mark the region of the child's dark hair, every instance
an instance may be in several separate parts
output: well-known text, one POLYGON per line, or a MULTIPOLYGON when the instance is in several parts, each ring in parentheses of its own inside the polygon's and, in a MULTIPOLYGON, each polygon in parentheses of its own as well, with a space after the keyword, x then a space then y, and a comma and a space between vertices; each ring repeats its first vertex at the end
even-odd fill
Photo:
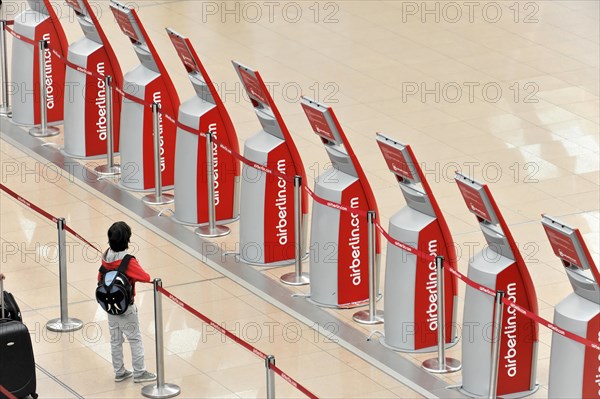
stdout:
POLYGON ((120 221, 114 223, 109 229, 107 235, 108 235, 109 245, 112 250, 116 252, 120 252, 128 249, 128 245, 130 240, 131 234, 131 229, 124 221, 120 221))

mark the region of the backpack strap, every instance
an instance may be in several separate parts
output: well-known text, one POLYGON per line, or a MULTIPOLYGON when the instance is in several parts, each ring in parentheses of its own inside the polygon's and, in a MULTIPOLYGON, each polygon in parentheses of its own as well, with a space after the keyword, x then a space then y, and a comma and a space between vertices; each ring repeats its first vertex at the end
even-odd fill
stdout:
POLYGON ((135 257, 131 255, 127 254, 122 260, 117 270, 121 273, 125 275, 126 275, 126 271, 128 267, 129 263, 132 258, 135 259, 135 257))
MULTIPOLYGON (((129 263, 132 258, 135 259, 135 257, 131 255, 127 254, 121 261, 121 262, 117 270, 119 272, 125 275, 129 263)), ((99 273, 103 274, 109 271, 109 269, 107 269, 102 265, 99 269, 99 273)))

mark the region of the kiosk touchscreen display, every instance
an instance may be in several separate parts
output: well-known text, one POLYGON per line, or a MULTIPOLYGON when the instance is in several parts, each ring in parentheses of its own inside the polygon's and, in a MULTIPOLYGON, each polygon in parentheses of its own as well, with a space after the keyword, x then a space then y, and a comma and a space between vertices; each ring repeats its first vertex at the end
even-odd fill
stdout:
POLYGON ((79 0, 65 0, 68 6, 69 5, 76 13, 81 14, 86 14, 86 12, 84 12, 84 9, 80 3, 79 0))
POLYGON ((316 103, 306 98, 302 98, 301 104, 303 109, 314 132, 327 142, 331 142, 337 145, 342 145, 342 141, 338 134, 333 132, 332 124, 327 118, 332 119, 328 114, 328 109, 321 107, 316 103))
POLYGON ((111 9, 119 26, 123 33, 127 36, 134 42, 143 43, 142 36, 133 24, 137 25, 133 19, 133 17, 129 9, 118 4, 118 3, 112 2, 111 9))
POLYGON ((467 178, 467 177, 457 173, 456 177, 456 181, 465 202, 469 210, 478 217, 492 224, 497 224, 498 220, 492 207, 485 190, 484 186, 467 178))
POLYGON ((418 175, 415 170, 415 161, 412 157, 406 146, 400 143, 394 141, 378 133, 377 138, 377 142, 387 165, 390 171, 401 178, 410 180, 412 182, 418 182, 419 180, 418 175))
POLYGON ((545 231, 555 255, 564 261, 583 270, 589 269, 589 264, 585 261, 581 260, 579 253, 582 252, 581 245, 576 235, 576 231, 567 226, 558 223, 548 217, 544 217, 542 223, 545 231))
POLYGON ((170 38, 178 54, 188 73, 196 73, 201 74, 200 69, 194 58, 194 56, 190 50, 186 39, 171 29, 167 29, 170 38))
POLYGON ((234 63, 247 92, 253 101, 253 105, 255 106, 259 105, 254 103, 255 101, 260 103, 264 107, 270 108, 270 104, 267 96, 262 87, 260 82, 256 76, 255 72, 246 67, 239 64, 234 63))

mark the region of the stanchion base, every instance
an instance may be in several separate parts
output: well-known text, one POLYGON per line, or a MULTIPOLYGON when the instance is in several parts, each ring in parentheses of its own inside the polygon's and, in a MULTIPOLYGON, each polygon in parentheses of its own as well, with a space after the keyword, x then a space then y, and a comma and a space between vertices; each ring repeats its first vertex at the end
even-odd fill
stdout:
POLYGON ((292 286, 299 286, 311 284, 310 283, 309 273, 302 273, 298 275, 294 272, 284 274, 284 275, 280 277, 280 281, 284 284, 292 286))
POLYGON ((459 371, 462 367, 461 362, 457 359, 446 357, 446 367, 441 370, 438 358, 433 358, 425 360, 422 364, 422 368, 429 372, 437 374, 442 374, 451 373, 459 371))
POLYGON ((114 166, 110 167, 106 164, 107 165, 101 165, 96 167, 94 170, 99 176, 109 176, 120 175, 121 173, 120 165, 116 164, 114 166))
POLYGON ((10 108, 5 107, 1 106, 0 109, 0 116, 12 117, 12 109, 10 108))
POLYGON ((164 194, 164 193, 159 196, 155 194, 149 194, 143 197, 142 199, 143 203, 147 204, 148 205, 163 205, 170 204, 174 202, 174 196, 170 194, 164 194))
POLYGON ((368 310, 357 311, 353 316, 353 320, 360 324, 371 325, 382 324, 384 321, 384 312, 379 310, 376 311, 372 319, 368 310))
POLYGON ((50 137, 58 135, 60 133, 60 129, 52 126, 47 126, 46 129, 42 129, 41 126, 35 126, 30 129, 29 132, 30 135, 36 137, 50 137))
POLYGON ((195 234, 200 235, 198 236, 209 238, 222 237, 228 235, 230 231, 229 227, 218 225, 217 224, 213 230, 207 225, 198 227, 195 231, 195 234))
POLYGON ((174 397, 180 394, 181 390, 179 386, 174 384, 165 383, 160 387, 156 384, 144 386, 141 391, 141 394, 145 397, 154 399, 158 399, 169 398, 174 397))
MULTIPOLYGON (((497 397, 499 398, 506 399, 517 399, 529 397, 536 393, 539 389, 540 385, 536 383, 532 389, 527 391, 518 392, 514 393, 506 394, 497 397)), ((463 386, 458 385, 446 386, 447 389, 453 389, 457 391, 466 397, 475 398, 484 398, 486 399, 490 397, 487 393, 483 394, 475 394, 469 391, 465 390, 463 386)))
POLYGON ((51 320, 47 322, 46 327, 49 330, 55 332, 66 332, 77 331, 83 327, 83 323, 81 320, 74 318, 67 318, 67 320, 64 324, 60 318, 56 318, 51 320))

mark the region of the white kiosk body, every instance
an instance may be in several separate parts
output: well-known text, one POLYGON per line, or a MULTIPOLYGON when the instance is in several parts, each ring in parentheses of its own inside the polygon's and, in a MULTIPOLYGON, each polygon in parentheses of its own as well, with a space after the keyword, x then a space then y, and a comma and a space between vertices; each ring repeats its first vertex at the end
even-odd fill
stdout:
MULTIPOLYGON (((457 279, 447 268, 457 268, 457 261, 453 239, 442 213, 410 146, 399 143, 381 134, 377 134, 377 142, 389 169, 396 177, 407 205, 390 218, 388 233, 397 240, 409 244, 422 252, 435 256, 443 256, 445 263, 445 294, 446 346, 451 346, 458 341, 456 329, 456 311, 458 300, 457 279)), ((407 253, 388 241, 387 249, 384 297, 385 309, 385 336, 379 341, 385 346, 397 351, 412 352, 428 352, 437 350, 438 339, 437 300, 438 291, 435 261, 428 261, 407 253)))
MULTIPOLYGON (((295 255, 294 188, 293 180, 295 175, 301 176, 306 183, 305 170, 294 142, 259 73, 236 62, 232 62, 251 101, 262 128, 257 134, 246 140, 244 148, 244 157, 258 165, 288 176, 288 180, 244 164, 242 170, 240 217, 240 259, 246 263, 259 266, 276 266, 294 263, 295 255)), ((306 219, 308 210, 307 201, 307 192, 302 192, 302 220, 306 219)))
MULTIPOLYGON (((204 133, 211 132, 214 139, 236 152, 240 152, 237 136, 230 118, 212 82, 188 38, 182 36, 170 29, 166 30, 185 68, 196 95, 181 104, 178 116, 179 123, 204 133)), ((175 203, 174 220, 180 223, 195 226, 208 223, 208 187, 206 139, 191 131, 177 126, 175 165, 175 203)), ((234 221, 239 218, 239 197, 240 163, 233 155, 220 148, 214 141, 212 146, 214 173, 214 202, 217 221, 222 224, 234 221)))
MULTIPOLYGON (((368 181, 332 109, 303 96, 301 103, 314 133, 320 136, 332 165, 315 179, 314 194, 328 201, 348 206, 350 213, 315 202, 313 203, 310 242, 311 254, 310 261, 311 301, 320 306, 346 308, 364 305, 369 298, 368 239, 367 218, 363 214, 370 210, 378 212, 376 201, 368 181)), ((376 232, 376 270, 379 271, 380 251, 380 234, 376 232)), ((378 273, 374 278, 378 279, 378 273)))
MULTIPOLYGON (((534 287, 529 273, 516 244, 487 186, 458 173, 455 179, 468 208, 477 218, 479 225, 487 243, 483 250, 475 254, 469 261, 468 276, 473 281, 494 291, 503 290, 507 299, 532 312, 537 314, 537 299, 534 287)), ((536 383, 538 328, 536 323, 511 307, 505 306, 503 312, 497 390, 498 396, 515 398, 529 396, 540 387, 536 383)), ((467 285, 464 303, 462 351, 462 392, 474 397, 488 396, 491 367, 491 353, 494 306, 494 297, 467 285)))
MULTIPOLYGON (((563 329, 592 341, 600 345, 600 273, 578 229, 572 228, 549 216, 543 215, 542 223, 555 255, 560 258, 574 291, 556 306, 554 314, 554 324, 563 329)), ((583 345, 554 331, 552 336, 548 390, 548 398, 600 398, 600 351, 583 345)))
POLYGON ((151 103, 158 103, 160 107, 159 121, 160 147, 160 168, 162 175, 162 185, 166 188, 172 188, 174 184, 174 168, 176 129, 176 123, 162 116, 165 114, 175 116, 179 106, 179 99, 171 80, 163 64, 140 21, 135 10, 112 0, 110 7, 121 30, 131 41, 140 64, 124 75, 123 89, 126 94, 143 101, 149 105, 143 105, 123 96, 121 109, 119 146, 120 154, 121 178, 119 183, 123 188, 134 191, 147 191, 155 188, 153 121, 151 103))
MULTIPOLYGON (((74 158, 94 158, 106 155, 107 149, 106 142, 107 138, 106 91, 105 82, 78 69, 67 66, 64 102, 65 114, 69 116, 64 121, 64 154, 74 158)), ((88 0, 67 0, 67 3, 73 10, 85 36, 68 47, 68 59, 72 64, 102 76, 111 76, 113 87, 121 87, 123 79, 121 70, 115 54, 96 16, 93 12, 88 0)), ((113 145, 114 153, 118 152, 121 96, 113 89, 113 145)))
POLYGON ((65 84, 65 64, 49 49, 45 50, 44 60, 39 60, 39 47, 38 42, 43 39, 49 42, 49 47, 55 50, 64 57, 67 52, 67 40, 62 27, 49 0, 26 0, 30 7, 16 16, 13 29, 15 33, 35 42, 35 46, 16 37, 12 42, 11 81, 15 88, 11 90, 12 120, 16 124, 29 126, 41 124, 40 103, 40 74, 39 63, 43 61, 46 74, 46 96, 47 122, 51 124, 59 124, 63 121, 64 109, 63 99, 65 84))

